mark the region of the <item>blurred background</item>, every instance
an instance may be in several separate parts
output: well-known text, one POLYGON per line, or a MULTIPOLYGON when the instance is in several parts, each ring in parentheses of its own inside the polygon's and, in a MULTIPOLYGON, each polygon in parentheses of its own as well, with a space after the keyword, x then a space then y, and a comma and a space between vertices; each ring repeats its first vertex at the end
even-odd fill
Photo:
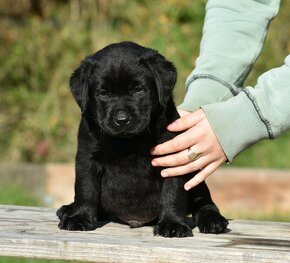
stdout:
MULTIPOLYGON (((79 110, 69 91, 68 82, 70 75, 84 57, 113 42, 130 40, 155 49, 175 63, 178 70, 178 81, 175 91, 176 104, 181 102, 185 92, 184 81, 193 68, 195 59, 198 55, 206 1, 202 0, 163 0, 159 1, 147 0, 57 0, 46 1, 36 0, 13 0, 1 0, 0 5, 0 97, 1 101, 0 106, 0 163, 16 163, 73 162, 76 146, 76 133, 80 115, 79 110)), ((265 46, 245 85, 255 85, 258 76, 267 70, 281 65, 285 57, 290 51, 290 1, 282 1, 280 13, 271 25, 265 46)), ((277 140, 260 144, 247 151, 234 161, 233 165, 267 167, 289 168, 290 136, 286 134, 277 140)))
MULTIPOLYGON (((77 0, 52 0, 48 1, 34 0, 1 0, 0 5, 0 175, 1 188, 0 195, 0 203, 5 204, 37 205, 43 204, 43 200, 35 199, 31 193, 29 186, 38 181, 40 176, 47 173, 47 163, 70 163, 68 170, 73 174, 73 165, 76 149, 76 137, 80 116, 80 111, 70 93, 68 82, 70 75, 84 57, 113 42, 128 40, 156 49, 176 65, 178 72, 178 80, 175 91, 175 100, 177 104, 181 102, 185 91, 184 84, 186 78, 193 68, 195 59, 198 55, 206 4, 205 0, 77 0), (18 179, 25 174, 32 179, 18 179), (26 181, 27 188, 23 187, 26 181)), ((270 69, 281 65, 286 55, 290 53, 290 1, 282 1, 279 14, 271 24, 264 48, 245 85, 254 86, 259 75, 270 69)), ((273 141, 261 142, 244 152, 235 160, 231 167, 242 167, 288 171, 290 167, 290 132, 273 141)), ((283 214, 279 219, 288 220, 290 216, 283 214)), ((52 201, 47 197, 45 202, 49 205, 52 201)), ((45 185, 35 190, 40 192, 45 185)))

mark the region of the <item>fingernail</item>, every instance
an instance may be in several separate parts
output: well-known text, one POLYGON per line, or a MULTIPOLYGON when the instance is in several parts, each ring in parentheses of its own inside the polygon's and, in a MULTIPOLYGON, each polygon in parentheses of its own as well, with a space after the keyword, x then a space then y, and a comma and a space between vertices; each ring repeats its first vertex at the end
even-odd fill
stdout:
POLYGON ((161 176, 165 177, 169 175, 168 172, 164 171, 162 171, 161 174, 161 176))
POLYGON ((176 123, 174 122, 170 124, 166 127, 169 128, 174 128, 176 125, 176 123))
POLYGON ((184 189, 187 191, 191 189, 191 186, 189 185, 184 185, 184 189))
POLYGON ((155 161, 153 159, 151 163, 153 166, 157 166, 159 164, 155 161))

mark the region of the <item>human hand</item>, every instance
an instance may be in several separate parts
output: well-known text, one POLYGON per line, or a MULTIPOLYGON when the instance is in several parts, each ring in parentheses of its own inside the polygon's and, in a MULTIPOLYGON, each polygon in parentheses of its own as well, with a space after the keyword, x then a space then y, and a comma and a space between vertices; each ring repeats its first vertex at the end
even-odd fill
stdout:
POLYGON ((169 177, 183 175, 196 171, 200 171, 195 176, 184 185, 185 190, 189 190, 203 181, 210 175, 223 163, 227 160, 227 158, 216 137, 210 124, 207 119, 205 114, 202 109, 200 109, 192 113, 184 111, 179 111, 181 118, 175 121, 167 127, 169 131, 176 132, 184 131, 171 140, 156 146, 151 150, 151 154, 156 156, 152 161, 153 166, 169 167, 162 170, 161 173, 162 177, 169 177), (200 157, 194 161, 190 161, 188 157, 188 149, 191 148, 191 152, 201 153, 200 157), (159 155, 167 155, 162 157, 157 157, 159 155))

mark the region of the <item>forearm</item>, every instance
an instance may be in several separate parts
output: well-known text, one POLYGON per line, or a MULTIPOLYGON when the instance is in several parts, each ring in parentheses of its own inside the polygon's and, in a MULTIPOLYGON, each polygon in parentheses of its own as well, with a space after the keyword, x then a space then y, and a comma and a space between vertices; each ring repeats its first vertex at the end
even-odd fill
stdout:
POLYGON ((244 81, 261 51, 267 31, 269 23, 277 13, 279 6, 279 0, 239 0, 235 1, 229 0, 209 0, 206 7, 206 14, 200 48, 200 54, 196 61, 196 66, 186 81, 187 92, 184 101, 179 107, 179 109, 193 111, 204 105, 221 101, 225 101, 237 94, 244 81))
POLYGON ((265 139, 272 139, 277 137, 282 133, 290 129, 290 105, 289 101, 290 87, 290 54, 285 60, 285 64, 281 67, 273 69, 267 72, 260 77, 255 88, 249 87, 246 88, 236 96, 225 102, 202 106, 203 109, 229 161, 232 161, 236 155, 246 148, 260 140, 265 139))

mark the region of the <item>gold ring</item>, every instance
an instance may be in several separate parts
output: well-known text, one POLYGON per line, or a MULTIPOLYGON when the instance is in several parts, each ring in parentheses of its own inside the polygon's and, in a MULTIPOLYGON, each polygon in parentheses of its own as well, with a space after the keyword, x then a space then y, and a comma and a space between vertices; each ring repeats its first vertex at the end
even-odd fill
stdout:
POLYGON ((197 153, 192 151, 191 147, 189 147, 188 150, 188 158, 191 162, 195 161, 200 158, 203 154, 201 153, 197 153))

